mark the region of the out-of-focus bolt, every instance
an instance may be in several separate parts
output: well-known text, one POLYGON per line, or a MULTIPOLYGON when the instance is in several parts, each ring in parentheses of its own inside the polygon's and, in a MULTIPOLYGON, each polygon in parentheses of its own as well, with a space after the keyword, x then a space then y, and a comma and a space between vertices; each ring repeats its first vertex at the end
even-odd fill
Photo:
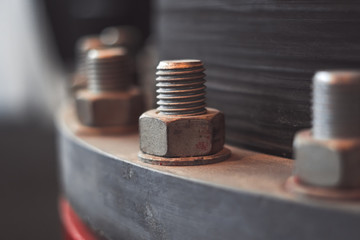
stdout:
POLYGON ((92 50, 88 53, 86 63, 86 69, 88 81, 88 85, 87 86, 89 90, 95 93, 113 91, 124 91, 128 89, 131 83, 131 80, 129 70, 129 61, 126 48, 110 48, 98 50, 92 50))
POLYGON ((86 77, 86 63, 87 55, 90 50, 97 49, 104 47, 103 43, 101 42, 99 37, 91 35, 92 36, 85 36, 81 38, 77 41, 76 48, 76 66, 75 73, 73 81, 72 86, 75 90, 80 89, 86 87, 87 80, 86 77))
POLYGON ((140 130, 140 149, 139 158, 148 163, 163 165, 192 165, 212 163, 224 160, 230 156, 230 151, 224 147, 225 136, 224 115, 216 109, 206 108, 205 101, 205 78, 203 63, 199 60, 174 60, 170 61, 161 61, 157 68, 157 77, 158 109, 148 111, 142 114, 139 120, 140 130))
POLYGON ((142 110, 142 96, 137 88, 131 87, 132 81, 129 71, 128 58, 127 51, 123 48, 109 48, 92 50, 88 52, 86 63, 86 70, 88 82, 87 88, 77 92, 76 97, 76 104, 78 117, 81 123, 87 126, 101 127, 110 126, 127 126, 135 124, 142 110))
POLYGON ((111 27, 108 27, 103 30, 100 35, 100 40, 104 46, 114 46, 112 47, 118 46, 126 48, 128 50, 132 69, 130 71, 137 84, 138 80, 138 64, 140 63, 137 55, 140 49, 141 43, 141 35, 140 31, 136 28, 132 26, 115 26, 111 27))
POLYGON ((318 73, 314 76, 313 85, 313 129, 299 132, 296 136, 294 141, 295 159, 295 174, 305 185, 334 188, 349 188, 360 187, 360 72, 354 71, 323 71, 318 73))

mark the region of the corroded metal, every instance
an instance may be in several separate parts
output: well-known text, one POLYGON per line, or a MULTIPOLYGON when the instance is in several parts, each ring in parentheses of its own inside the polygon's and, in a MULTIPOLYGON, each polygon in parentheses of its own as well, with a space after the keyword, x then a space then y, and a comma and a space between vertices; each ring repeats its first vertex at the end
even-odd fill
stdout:
POLYGON ((132 81, 126 49, 117 47, 115 48, 98 49, 89 51, 86 63, 88 84, 86 89, 81 90, 76 93, 76 107, 79 120, 84 125, 94 127, 125 126, 130 126, 136 124, 137 120, 143 109, 143 100, 140 91, 135 87, 131 87, 132 81))
POLYGON ((360 72, 350 71, 329 71, 327 72, 320 72, 315 75, 314 80, 313 106, 314 112, 313 129, 299 132, 296 136, 294 142, 295 156, 296 160, 295 167, 295 175, 305 184, 312 186, 338 188, 360 188, 360 78, 360 72))
POLYGON ((155 110, 151 110, 144 113, 139 117, 140 141, 140 149, 139 158, 148 163, 163 165, 196 165, 217 162, 225 159, 230 156, 229 150, 224 154, 223 148, 225 140, 225 119, 223 113, 215 109, 206 108, 205 99, 205 76, 203 63, 199 60, 173 60, 169 61, 161 61, 157 68, 157 95, 159 107, 155 110))
POLYGON ((139 157, 143 162, 157 165, 170 166, 178 166, 197 165, 201 165, 215 163, 223 161, 229 158, 231 154, 230 150, 226 148, 221 148, 223 149, 216 153, 211 155, 207 155, 190 157, 163 157, 147 154, 144 153, 140 151, 138 155, 139 157))
POLYGON ((339 201, 358 200, 360 199, 360 189, 356 188, 347 188, 343 189, 333 188, 326 188, 308 185, 303 183, 299 178, 295 176, 291 176, 285 183, 285 188, 290 192, 300 197, 309 197, 307 196, 315 197, 319 199, 330 199, 339 201))
POLYGON ((192 116, 206 113, 205 96, 205 76, 203 63, 199 60, 174 60, 172 61, 161 61, 157 67, 156 78, 158 90, 157 89, 158 109, 160 114, 171 115, 192 116))

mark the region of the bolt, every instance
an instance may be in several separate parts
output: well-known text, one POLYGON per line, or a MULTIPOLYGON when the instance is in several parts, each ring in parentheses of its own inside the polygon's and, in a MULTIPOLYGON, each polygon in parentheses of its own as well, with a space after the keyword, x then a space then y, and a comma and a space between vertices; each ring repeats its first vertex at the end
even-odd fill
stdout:
POLYGON ((202 114, 206 113, 205 102, 205 79, 204 68, 202 62, 198 60, 180 60, 178 61, 161 61, 157 68, 157 78, 156 78, 158 90, 157 89, 158 109, 162 115, 176 115, 189 116, 202 114))
POLYGON ((76 70, 72 85, 74 86, 72 86, 75 90, 80 89, 86 87, 86 63, 87 55, 90 50, 95 49, 102 48, 103 46, 102 42, 100 41, 99 37, 90 35, 92 36, 86 36, 81 38, 77 41, 76 48, 76 70))
POLYGON ((313 135, 315 139, 337 139, 360 138, 360 73, 358 72, 342 71, 344 72, 321 72, 317 73, 314 79, 313 108, 313 135))
POLYGON ((314 186, 339 188, 360 187, 360 72, 352 71, 323 71, 315 74, 313 81, 313 129, 299 132, 296 136, 294 141, 295 157, 295 173, 303 183, 314 186))
POLYGON ((88 82, 87 88, 77 92, 76 97, 76 102, 78 117, 81 123, 87 126, 101 127, 110 126, 126 126, 136 124, 138 117, 142 110, 142 98, 139 90, 135 87, 131 87, 132 81, 130 75, 127 51, 123 48, 115 47, 113 48, 95 49, 88 52, 86 63, 86 70, 88 82))
POLYGON ((140 147, 141 151, 139 154, 140 159, 149 163, 163 165, 194 165, 211 163, 224 160, 230 156, 230 151, 224 148, 225 135, 224 116, 221 112, 215 109, 205 107, 205 76, 203 63, 199 60, 173 60, 169 61, 161 61, 157 68, 157 89, 158 108, 143 113, 139 120, 140 130, 140 147))
POLYGON ((128 89, 131 83, 130 73, 129 71, 130 67, 129 60, 126 50, 123 48, 117 47, 115 48, 109 48, 98 50, 93 50, 89 51, 86 62, 86 68, 88 83, 88 89, 94 93, 98 92, 111 91, 123 91, 128 89))

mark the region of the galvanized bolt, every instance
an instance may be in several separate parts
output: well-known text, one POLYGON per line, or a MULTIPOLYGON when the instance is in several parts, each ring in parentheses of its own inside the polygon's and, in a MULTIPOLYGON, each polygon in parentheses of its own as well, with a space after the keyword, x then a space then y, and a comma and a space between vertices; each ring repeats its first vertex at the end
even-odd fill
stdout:
POLYGON ((139 119, 140 131, 140 150, 139 157, 144 161, 154 164, 167 165, 193 165, 210 163, 220 161, 225 159, 230 156, 230 151, 224 148, 225 135, 224 122, 224 115, 216 109, 206 108, 205 101, 205 76, 203 63, 199 60, 172 60, 170 61, 161 61, 157 68, 157 77, 158 109, 145 112, 139 119))
POLYGON ((295 157, 295 173, 301 182, 310 185, 324 187, 341 188, 360 187, 360 72, 354 71, 323 71, 318 73, 314 76, 313 85, 313 126, 312 130, 301 131, 296 135, 294 143, 295 157))
POLYGON ((86 68, 88 83, 87 88, 77 92, 76 97, 76 102, 78 117, 81 123, 87 126, 101 127, 110 126, 126 126, 136 124, 138 117, 142 110, 142 98, 139 90, 135 87, 131 87, 132 81, 129 70, 129 65, 127 51, 123 48, 106 48, 88 51, 86 63, 86 68))

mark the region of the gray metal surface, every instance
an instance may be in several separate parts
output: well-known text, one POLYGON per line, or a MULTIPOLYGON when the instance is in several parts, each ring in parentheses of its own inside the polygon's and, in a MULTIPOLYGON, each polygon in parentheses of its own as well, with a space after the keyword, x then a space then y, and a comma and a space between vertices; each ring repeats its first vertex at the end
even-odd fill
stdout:
POLYGON ((355 71, 343 70, 341 71, 321 71, 316 73, 313 79, 313 134, 315 139, 320 139, 324 140, 331 139, 359 139, 360 137, 360 71, 355 71))
POLYGON ((291 156, 294 132, 311 126, 311 78, 316 71, 326 69, 359 69, 360 54, 359 29, 360 11, 360 2, 352 0, 315 0, 307 1, 291 0, 285 1, 263 0, 183 0, 179 1, 169 0, 158 0, 156 16, 157 42, 161 59, 186 58, 202 59, 207 69, 207 103, 214 108, 221 109, 226 117, 226 140, 234 145, 282 156, 291 156))
POLYGON ((222 150, 225 142, 225 132, 224 115, 219 111, 215 109, 207 108, 205 114, 193 116, 173 116, 158 114, 158 110, 150 110, 142 114, 139 119, 140 145, 141 151, 147 154, 168 157, 187 157, 212 155, 222 150))
POLYGON ((316 73, 313 79, 313 129, 300 132, 296 134, 294 142, 294 147, 296 163, 295 169, 296 173, 300 180, 309 185, 326 187, 341 188, 360 188, 360 78, 360 71, 321 71, 316 73))
POLYGON ((68 116, 66 125, 63 118, 58 126, 59 136, 60 167, 64 195, 68 198, 78 215, 105 239, 232 239, 255 240, 287 239, 298 240, 311 239, 322 240, 341 239, 354 240, 360 238, 360 202, 337 202, 303 199, 298 199, 283 190, 283 183, 291 174, 292 164, 291 160, 254 153, 231 147, 233 154, 229 160, 220 163, 193 167, 168 167, 144 164, 137 159, 138 145, 138 135, 116 136, 76 136, 67 125, 73 116, 68 116))

